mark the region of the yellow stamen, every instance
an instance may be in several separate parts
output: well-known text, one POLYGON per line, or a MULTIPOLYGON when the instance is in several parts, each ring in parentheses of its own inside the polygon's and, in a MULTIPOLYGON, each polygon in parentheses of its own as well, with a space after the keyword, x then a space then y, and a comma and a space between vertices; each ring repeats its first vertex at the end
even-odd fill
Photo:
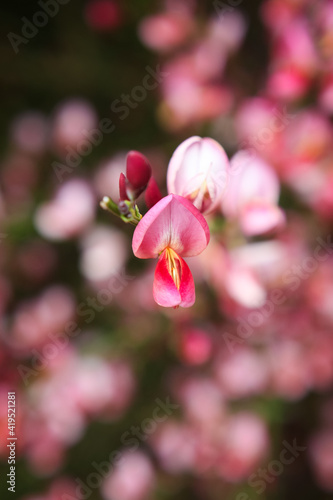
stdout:
POLYGON ((167 260, 168 270, 178 290, 180 288, 181 276, 181 266, 179 258, 176 252, 170 248, 168 248, 170 247, 166 248, 166 254, 167 260))
POLYGON ((206 180, 201 184, 200 188, 195 191, 192 192, 188 197, 192 202, 198 210, 203 210, 207 202, 211 200, 206 180))

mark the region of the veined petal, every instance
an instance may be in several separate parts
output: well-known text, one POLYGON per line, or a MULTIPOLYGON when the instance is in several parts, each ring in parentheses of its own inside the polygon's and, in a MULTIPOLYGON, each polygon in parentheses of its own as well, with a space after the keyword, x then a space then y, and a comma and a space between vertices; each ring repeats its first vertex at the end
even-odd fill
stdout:
POLYGON ((190 269, 183 259, 170 249, 166 249, 161 255, 156 266, 153 289, 154 300, 161 306, 166 307, 191 307, 195 301, 195 290, 193 278, 190 269))
POLYGON ((186 140, 181 143, 176 149, 173 154, 170 160, 167 172, 167 184, 169 193, 176 193, 175 182, 178 171, 182 164, 185 153, 188 147, 193 144, 201 140, 200 136, 192 136, 186 140))
POLYGON ((165 197, 153 206, 140 221, 133 234, 132 248, 135 256, 139 258, 156 258, 164 249, 168 247, 172 249, 179 255, 186 257, 198 255, 205 249, 209 242, 210 236, 208 225, 204 218, 191 202, 180 196, 172 194, 165 197))
POLYGON ((183 142, 175 151, 169 163, 167 175, 168 193, 175 193, 185 197, 191 201, 202 213, 208 213, 214 210, 220 202, 227 183, 229 167, 229 161, 223 148, 214 140, 210 138, 202 138, 195 136, 183 142))

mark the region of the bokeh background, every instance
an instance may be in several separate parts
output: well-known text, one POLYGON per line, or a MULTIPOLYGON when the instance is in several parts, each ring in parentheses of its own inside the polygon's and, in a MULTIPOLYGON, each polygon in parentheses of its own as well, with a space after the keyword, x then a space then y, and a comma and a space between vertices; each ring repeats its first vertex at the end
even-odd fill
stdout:
POLYGON ((0 142, 1 146, 0 186, 0 303, 1 325, 0 354, 0 418, 1 498, 57 500, 229 499, 332 499, 333 483, 333 261, 331 243, 333 212, 333 2, 329 0, 199 1, 108 0, 24 2, 13 0, 1 6, 0 142), (228 218, 220 209, 208 218, 213 239, 205 253, 189 261, 196 283, 197 301, 191 309, 166 310, 154 304, 152 294, 154 263, 133 258, 131 247, 132 228, 101 209, 98 202, 105 194, 118 200, 118 177, 125 168, 127 151, 135 149, 147 155, 162 193, 167 194, 165 178, 169 160, 176 147, 191 135, 210 136, 222 144, 229 156, 245 148, 275 171, 280 183, 280 204, 286 215, 286 226, 271 234, 246 238, 236 217, 228 218), (7 391, 16 391, 16 493, 7 490, 7 391))

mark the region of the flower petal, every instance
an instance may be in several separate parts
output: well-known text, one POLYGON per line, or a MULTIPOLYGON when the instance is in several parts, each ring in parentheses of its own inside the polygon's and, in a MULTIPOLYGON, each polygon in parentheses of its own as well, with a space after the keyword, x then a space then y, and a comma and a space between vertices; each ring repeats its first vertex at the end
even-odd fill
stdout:
POLYGON ((185 308, 190 307, 194 304, 195 300, 195 287, 193 277, 191 272, 186 262, 179 256, 181 267, 181 279, 179 291, 181 296, 181 301, 180 306, 185 308))
POLYGON ((144 155, 137 151, 130 151, 127 156, 126 163, 127 161, 126 174, 127 178, 135 190, 140 190, 145 188, 151 176, 152 170, 148 160, 144 155))
POLYGON ((200 136, 192 136, 186 140, 181 143, 176 149, 173 154, 170 160, 167 172, 167 184, 169 193, 176 193, 175 182, 178 171, 182 164, 185 153, 188 147, 193 144, 201 140, 200 136))
POLYGON ((186 257, 197 255, 203 251, 209 243, 210 235, 207 223, 204 218, 191 202, 180 196, 172 194, 165 197, 153 206, 140 221, 133 234, 132 248, 135 256, 139 258, 156 258, 164 249, 168 247, 172 249, 179 255, 186 257))
POLYGON ((180 305, 181 301, 181 295, 169 271, 167 258, 165 250, 160 257, 157 264, 155 272, 153 287, 153 294, 155 302, 159 305, 165 307, 175 307, 180 305))
POLYGON ((175 307, 179 306, 184 307, 191 307, 195 301, 195 292, 194 281, 190 270, 187 264, 181 257, 177 256, 178 261, 180 268, 180 280, 179 289, 178 289, 169 269, 167 251, 166 249, 160 257, 156 267, 153 288, 153 296, 157 304, 164 307, 175 307))
POLYGON ((170 161, 167 174, 168 192, 178 194, 187 198, 203 213, 208 213, 214 210, 220 202, 227 183, 229 167, 229 160, 223 148, 214 140, 210 138, 202 138, 194 136, 182 143, 175 151, 170 161))
POLYGON ((162 196, 156 181, 153 176, 151 177, 148 183, 145 193, 145 202, 148 208, 149 209, 153 207, 156 203, 162 199, 162 196))
POLYGON ((274 205, 278 203, 280 188, 279 178, 273 168, 257 155, 253 156, 252 151, 242 150, 234 155, 230 162, 231 166, 228 186, 222 201, 222 211, 228 217, 237 217, 243 206, 256 200, 261 200, 274 205))
POLYGON ((285 213, 277 206, 261 200, 259 201, 255 201, 243 207, 240 216, 240 224, 243 233, 248 236, 253 236, 267 233, 271 231, 280 229, 285 223, 285 213))
POLYGON ((127 194, 127 180, 124 174, 122 173, 120 173, 119 182, 119 193, 120 199, 121 201, 125 200, 129 200, 129 198, 127 194))

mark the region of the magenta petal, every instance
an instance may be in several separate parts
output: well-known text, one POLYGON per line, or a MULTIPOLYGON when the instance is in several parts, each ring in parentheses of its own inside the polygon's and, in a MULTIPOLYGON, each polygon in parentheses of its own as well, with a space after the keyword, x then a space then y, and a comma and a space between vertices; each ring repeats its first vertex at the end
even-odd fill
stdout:
POLYGON ((126 175, 132 187, 136 190, 143 190, 146 186, 151 176, 151 167, 147 158, 138 151, 130 151, 127 156, 127 160, 126 175))
POLYGON ((132 246, 134 254, 139 258, 156 258, 164 249, 168 247, 174 250, 178 255, 186 257, 194 256, 199 254, 205 249, 209 242, 210 236, 209 229, 206 220, 194 206, 191 202, 180 196, 172 194, 165 197, 153 206, 145 215, 141 220, 135 230, 133 236, 132 246))
POLYGON ((125 175, 122 173, 121 172, 119 179, 119 191, 120 199, 121 201, 125 200, 129 200, 126 189, 127 187, 127 181, 125 175))
POLYGON ((263 234, 280 229, 285 225, 285 213, 277 206, 264 201, 255 201, 243 207, 240 217, 240 223, 243 233, 248 236, 253 236, 263 234))
POLYGON ((165 307, 175 307, 180 305, 181 301, 181 296, 180 292, 177 288, 169 272, 166 254, 165 250, 160 257, 157 264, 155 272, 153 288, 153 294, 155 302, 159 305, 165 307))
POLYGON ((162 195, 156 182, 154 178, 155 177, 151 177, 148 183, 145 193, 145 202, 148 208, 149 209, 153 207, 156 203, 162 199, 162 195))
POLYGON ((181 301, 180 306, 185 308, 190 307, 194 304, 195 300, 195 287, 193 277, 189 268, 186 262, 180 257, 179 258, 181 266, 181 281, 179 290, 181 297, 181 301))
POLYGON ((167 251, 164 251, 159 259, 156 267, 153 288, 153 296, 157 304, 164 307, 175 307, 180 306, 185 308, 193 305, 195 301, 195 289, 193 277, 189 268, 185 261, 181 257, 177 256, 178 261, 180 265, 180 279, 179 290, 177 287, 169 271, 167 253, 167 251))

